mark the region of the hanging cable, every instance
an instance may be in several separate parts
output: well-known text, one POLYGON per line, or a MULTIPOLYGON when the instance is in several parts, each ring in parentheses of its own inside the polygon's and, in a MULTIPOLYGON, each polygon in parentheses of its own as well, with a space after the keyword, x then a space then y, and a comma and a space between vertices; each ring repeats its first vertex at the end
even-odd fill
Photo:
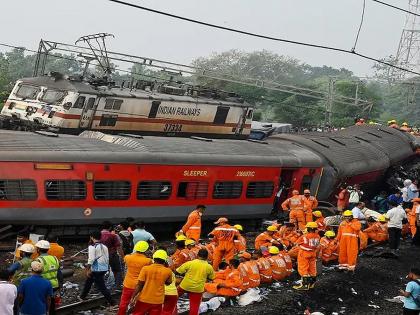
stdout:
POLYGON ((153 9, 146 7, 123 1, 119 0, 105 0, 111 2, 130 7, 158 14, 177 19, 201 25, 209 27, 223 30, 240 34, 268 40, 288 43, 298 45, 339 52, 356 55, 362 58, 374 61, 378 63, 383 64, 402 71, 418 75, 420 75, 420 72, 413 71, 399 66, 393 65, 390 63, 373 57, 369 57, 363 54, 356 53, 356 50, 349 50, 341 48, 298 41, 281 38, 265 35, 250 32, 214 24, 206 22, 173 14, 166 12, 153 9))
POLYGON ((400 7, 395 6, 385 2, 378 0, 371 0, 374 2, 387 6, 400 11, 413 15, 418 16, 420 17, 420 14, 404 9, 400 7))
POLYGON ((356 52, 355 51, 359 37, 364 20, 365 10, 366 4, 366 0, 363 0, 363 5, 362 10, 361 19, 357 33, 354 44, 352 50, 352 52, 356 52))

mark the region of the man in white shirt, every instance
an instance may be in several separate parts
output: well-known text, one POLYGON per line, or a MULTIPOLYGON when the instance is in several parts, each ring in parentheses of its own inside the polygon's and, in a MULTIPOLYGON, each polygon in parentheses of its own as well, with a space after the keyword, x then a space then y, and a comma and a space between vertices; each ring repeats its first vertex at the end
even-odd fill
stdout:
POLYGON ((5 315, 13 315, 14 302, 17 296, 17 290, 16 286, 9 282, 10 278, 10 273, 7 269, 3 268, 0 271, 0 314, 5 315))
POLYGON ((366 218, 364 214, 361 210, 365 208, 365 203, 363 202, 358 202, 356 206, 352 209, 353 217, 354 218, 358 219, 361 223, 362 225, 365 224, 366 224, 366 218))
POLYGON ((388 203, 392 208, 387 212, 386 216, 389 220, 388 223, 389 245, 391 251, 395 251, 398 249, 400 242, 403 223, 402 222, 404 219, 407 220, 407 216, 405 210, 399 205, 394 201, 389 200, 388 203))
POLYGON ((349 189, 349 194, 350 192, 349 199, 349 209, 351 209, 357 205, 360 201, 363 195, 363 191, 360 190, 360 186, 359 184, 355 184, 352 189, 349 189))

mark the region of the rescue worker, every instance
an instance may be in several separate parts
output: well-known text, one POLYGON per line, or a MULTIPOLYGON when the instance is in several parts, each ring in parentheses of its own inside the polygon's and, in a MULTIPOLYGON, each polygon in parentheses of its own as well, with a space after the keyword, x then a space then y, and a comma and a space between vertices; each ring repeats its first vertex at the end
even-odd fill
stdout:
POLYGON ((409 126, 407 122, 403 122, 400 128, 401 131, 409 132, 413 131, 412 130, 409 126))
POLYGON ((235 228, 228 224, 228 219, 224 217, 220 217, 214 224, 218 226, 208 235, 212 236, 216 244, 215 250, 213 256, 213 267, 216 271, 219 264, 223 258, 227 261, 229 261, 234 257, 235 251, 234 241, 239 238, 239 232, 235 228))
POLYGON ((305 189, 304 192, 303 198, 305 207, 304 205, 305 216, 306 222, 310 222, 314 221, 313 218, 313 210, 318 206, 318 202, 316 198, 313 196, 311 196, 311 193, 309 189, 305 189))
POLYGON ((351 210, 346 210, 343 214, 344 219, 341 223, 338 230, 338 234, 337 238, 340 244, 339 249, 339 269, 344 270, 354 271, 356 267, 357 259, 359 248, 359 243, 358 239, 361 228, 361 224, 358 220, 353 218, 353 214, 351 210))
POLYGON ((255 261, 256 260, 259 272, 260 278, 260 283, 271 283, 272 281, 272 272, 270 264, 268 260, 263 255, 262 251, 260 250, 255 250, 252 257, 255 261))
POLYGON ((338 262, 339 250, 339 244, 337 239, 335 238, 336 236, 335 232, 331 230, 325 232, 324 237, 320 238, 321 254, 321 258, 324 265, 327 265, 338 262))
POLYGON ((197 251, 196 253, 195 248, 196 242, 192 239, 188 239, 185 241, 186 251, 187 249, 186 253, 187 253, 189 257, 188 261, 193 260, 197 258, 197 251))
POLYGON ((396 120, 395 119, 391 119, 393 120, 388 121, 388 126, 391 128, 399 129, 399 125, 398 125, 396 120))
POLYGON ((281 206, 282 206, 283 211, 289 211, 289 221, 295 223, 299 228, 303 230, 306 222, 306 219, 304 211, 305 204, 304 201, 304 197, 300 195, 298 190, 293 190, 292 195, 293 196, 289 198, 284 201, 281 206))
POLYGON ((201 225, 202 227, 201 218, 203 213, 206 208, 204 205, 197 205, 196 209, 191 212, 188 217, 186 222, 179 232, 180 233, 186 235, 187 238, 192 239, 193 239, 197 242, 199 241, 201 233, 201 225))
POLYGON ((318 227, 318 231, 325 231, 326 229, 326 224, 324 220, 325 219, 321 211, 317 210, 313 212, 313 216, 316 218, 315 221, 317 223, 318 227))
POLYGON ((278 234, 278 237, 287 249, 291 249, 295 244, 298 239, 301 235, 300 231, 298 232, 294 224, 290 222, 285 222, 285 224, 280 230, 278 234))
POLYGON ((360 126, 365 125, 365 121, 364 118, 359 118, 356 123, 356 126, 360 126))
POLYGON ((22 244, 18 249, 21 259, 16 262, 9 267, 8 270, 11 275, 13 274, 12 282, 18 287, 22 279, 30 277, 32 273, 31 265, 32 261, 31 255, 35 252, 35 247, 31 244, 22 244))
POLYGON ((241 263, 238 268, 241 274, 243 282, 242 285, 242 292, 243 292, 250 288, 254 288, 260 286, 260 275, 258 267, 256 260, 251 259, 252 255, 248 252, 244 252, 240 254, 240 261, 241 263))
POLYGON ((416 222, 416 218, 418 214, 419 213, 416 214, 417 209, 420 205, 420 198, 412 198, 413 206, 407 214, 408 221, 410 226, 410 230, 412 237, 414 237, 416 233, 417 229, 416 222))
POLYGON ((337 200, 337 209, 338 211, 342 211, 348 207, 349 203, 350 194, 348 189, 344 186, 346 185, 340 185, 340 190, 338 194, 338 195, 335 196, 337 200))
POLYGON ((217 286, 217 290, 216 294, 227 297, 233 297, 237 296, 241 293, 242 281, 238 268, 240 263, 238 259, 233 259, 229 261, 230 269, 225 280, 218 283, 217 286))
POLYGON ((273 225, 267 227, 266 231, 261 233, 256 237, 255 242, 255 249, 257 250, 262 249, 260 248, 266 249, 270 246, 275 245, 282 245, 279 241, 274 238, 274 236, 277 231, 277 227, 273 225))
POLYGON ((238 238, 234 241, 235 245, 236 252, 238 253, 246 251, 246 239, 241 233, 243 232, 243 228, 242 225, 238 224, 237 224, 233 226, 237 231, 238 229, 238 238))
POLYGON ((61 273, 59 260, 54 256, 48 254, 50 247, 50 242, 43 240, 39 240, 35 245, 40 256, 35 260, 43 264, 43 270, 41 275, 44 279, 49 280, 51 284, 53 289, 53 296, 51 300, 50 308, 49 313, 51 315, 55 314, 55 304, 56 297, 59 293, 59 288, 62 281, 62 277, 61 273))
POLYGON ((50 243, 50 248, 48 252, 48 254, 54 256, 59 260, 61 260, 64 254, 64 248, 57 243, 58 241, 58 237, 54 235, 49 235, 48 240, 50 243))
POLYGON ((175 253, 171 256, 171 268, 174 270, 180 266, 184 263, 190 260, 189 257, 188 251, 186 248, 185 243, 186 239, 185 235, 179 235, 175 241, 176 249, 175 253))
POLYGON ((385 216, 383 215, 382 215, 378 217, 378 221, 376 221, 370 224, 367 228, 363 230, 363 233, 365 233, 369 239, 376 243, 380 243, 385 242, 388 240, 388 234, 387 221, 385 216))
POLYGON ((274 246, 270 246, 268 250, 271 256, 267 259, 269 262, 271 267, 272 273, 272 279, 276 281, 278 281, 282 280, 287 277, 288 273, 287 271, 286 264, 282 255, 280 255, 280 251, 278 247, 274 246))
MULTIPOLYGON (((29 244, 34 246, 35 245, 29 237, 30 237, 30 233, 27 231, 23 231, 17 234, 17 242, 21 244, 29 244)), ((37 258, 39 255, 37 251, 35 250, 31 257, 33 260, 37 258)), ((15 257, 17 260, 21 258, 19 250, 16 250, 15 257)))
POLYGON ((302 277, 302 281, 299 285, 293 286, 294 289, 299 290, 308 290, 314 287, 316 280, 317 272, 316 263, 319 250, 320 246, 320 237, 316 232, 318 224, 314 222, 308 222, 306 225, 307 233, 303 235, 298 239, 297 243, 299 246, 299 250, 297 262, 299 275, 302 277))
POLYGON ((123 288, 121 298, 117 315, 125 315, 132 296, 134 292, 137 282, 138 277, 143 267, 151 264, 152 260, 146 256, 145 252, 147 252, 149 248, 149 244, 145 241, 138 241, 134 246, 134 253, 125 256, 124 260, 126 267, 126 274, 123 283, 123 288))

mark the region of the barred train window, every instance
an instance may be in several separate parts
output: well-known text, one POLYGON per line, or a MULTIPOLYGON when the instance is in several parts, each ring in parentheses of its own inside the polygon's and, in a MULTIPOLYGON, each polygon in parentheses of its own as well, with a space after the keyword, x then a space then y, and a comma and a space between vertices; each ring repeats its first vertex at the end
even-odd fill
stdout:
POLYGON ((248 185, 246 193, 246 197, 249 198, 268 198, 272 196, 274 187, 274 183, 269 181, 261 181, 259 182, 250 182, 248 185))
POLYGON ((121 106, 124 100, 116 99, 108 98, 110 99, 106 99, 104 109, 108 109, 119 110, 121 109, 121 106))
POLYGON ((207 197, 208 189, 208 182, 202 181, 192 181, 188 182, 180 182, 178 186, 178 188, 177 197, 182 198, 186 198, 187 200, 202 199, 206 198, 207 197))
POLYGON ((19 180, 10 180, 0 179, 0 200, 8 200, 12 201, 17 200, 37 200, 37 189, 36 184, 34 180, 25 179, 19 180))
POLYGON ((215 199, 235 199, 240 197, 242 192, 242 186, 243 186, 242 182, 238 181, 225 181, 223 182, 219 181, 221 182, 217 182, 214 184, 213 197, 215 199))
POLYGON ((86 199, 86 185, 84 181, 76 180, 47 180, 45 183, 45 188, 46 198, 49 200, 82 200, 86 199))
POLYGON ((172 189, 172 184, 168 181, 143 181, 138 183, 137 190, 137 200, 164 200, 169 199, 172 189))
POLYGON ((99 126, 115 126, 118 119, 118 115, 102 114, 100 121, 99 126))
POLYGON ((127 181, 94 181, 94 200, 126 200, 130 198, 131 187, 131 183, 127 181))

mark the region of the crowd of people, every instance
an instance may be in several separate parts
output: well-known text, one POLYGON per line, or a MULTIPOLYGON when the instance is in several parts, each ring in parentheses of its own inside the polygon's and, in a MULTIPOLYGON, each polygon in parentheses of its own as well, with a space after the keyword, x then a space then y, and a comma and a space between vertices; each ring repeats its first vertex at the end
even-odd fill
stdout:
MULTIPOLYGON (((185 294, 189 296, 189 314, 198 314, 204 291, 208 296, 223 296, 227 301, 261 285, 283 280, 291 275, 295 267, 301 278, 293 288, 297 290, 312 290, 317 283, 317 271, 321 265, 335 265, 337 270, 355 273, 359 252, 367 247, 369 243, 383 243, 388 241, 390 249, 396 254, 402 234, 410 234, 414 239, 419 225, 420 201, 415 181, 405 181, 403 190, 387 196, 383 193, 373 199, 376 211, 367 209, 363 200, 363 192, 358 185, 342 187, 336 197, 339 214, 325 218, 321 211, 317 210, 318 202, 308 189, 301 194, 295 189, 291 197, 282 202, 279 210, 282 220, 275 220, 252 240, 245 238, 243 225, 238 224, 232 225, 227 217, 221 217, 214 222, 215 227, 208 235, 208 241, 204 242, 202 232, 202 216, 206 209, 205 205, 198 205, 189 215, 186 222, 175 235, 175 250, 171 250, 158 243, 153 235, 147 231, 144 223, 127 220, 117 225, 104 222, 101 230, 91 232, 86 266, 86 279, 80 295, 81 300, 87 299, 93 283, 111 306, 117 304, 104 277, 111 270, 115 280, 112 289, 122 289, 117 315, 125 315, 129 310, 133 314, 177 314, 178 297, 185 294), (409 230, 403 232, 408 224, 409 230), (404 207, 411 207, 407 212, 404 207)), ((21 315, 34 315, 55 314, 55 303, 58 298, 62 279, 60 264, 64 251, 53 236, 33 244, 26 233, 22 233, 19 240, 21 244, 16 253, 16 262, 7 268, 0 270, 1 300, 7 301, 0 308, 5 310, 2 314, 11 314, 18 309, 21 315)), ((420 272, 414 267, 409 275, 413 279, 402 294, 406 296, 408 315, 414 299, 410 294, 417 292, 416 282, 420 272)))

